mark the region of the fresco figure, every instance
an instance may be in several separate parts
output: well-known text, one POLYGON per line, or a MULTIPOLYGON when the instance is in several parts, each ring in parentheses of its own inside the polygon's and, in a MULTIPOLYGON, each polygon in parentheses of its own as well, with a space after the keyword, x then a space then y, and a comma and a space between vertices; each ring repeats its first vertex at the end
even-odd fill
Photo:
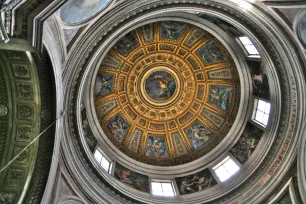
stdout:
POLYGON ((269 87, 268 78, 266 74, 264 68, 263 70, 261 62, 253 61, 252 62, 248 62, 248 66, 250 69, 252 80, 253 91, 253 95, 257 96, 264 99, 269 100, 270 96, 269 91, 269 87))
POLYGON ((265 99, 269 99, 269 87, 268 80, 267 76, 264 71, 260 71, 259 73, 254 73, 253 72, 252 77, 253 93, 254 95, 265 99))
POLYGON ((166 137, 160 136, 154 136, 150 135, 147 142, 147 147, 146 156, 153 158, 164 158, 168 157, 168 152, 166 143, 165 138, 166 137))
POLYGON ((146 92, 150 98, 156 101, 164 101, 170 98, 174 95, 176 88, 176 82, 171 74, 165 71, 159 71, 152 73, 146 80, 145 84, 145 88, 146 92))
POLYGON ((107 6, 110 1, 111 0, 70 0, 61 8, 60 12, 60 16, 63 21, 68 24, 76 24, 81 23, 89 19, 101 11, 107 6))
POLYGON ((196 149, 203 145, 205 142, 206 141, 212 136, 212 132, 209 130, 197 120, 191 125, 191 126, 186 129, 186 133, 192 143, 193 147, 196 149))
POLYGON ((96 94, 96 96, 104 96, 109 94, 112 93, 113 89, 113 76, 110 74, 102 74, 98 73, 96 80, 95 90, 96 94))
POLYGON ((178 40, 180 37, 183 31, 186 26, 186 24, 179 22, 170 21, 166 21, 161 23, 161 38, 164 39, 169 39, 178 40))
POLYGON ((251 155, 255 149, 263 133, 263 131, 255 126, 249 123, 248 122, 244 131, 238 141, 235 145, 230 151, 235 158, 241 163, 244 163, 251 155))
POLYGON ((180 178, 176 178, 176 179, 179 189, 180 194, 186 194, 198 192, 202 191, 216 184, 217 182, 209 171, 208 169, 207 169, 203 171, 192 175, 180 178))
POLYGON ((232 92, 232 87, 225 87, 215 86, 211 86, 210 89, 209 98, 209 102, 227 111, 229 109, 231 100, 232 92))
POLYGON ((149 180, 147 176, 134 172, 124 167, 117 163, 116 162, 115 173, 115 178, 119 180, 123 183, 127 185, 132 188, 145 192, 149 192, 149 180))
POLYGON ((114 117, 107 123, 107 127, 111 132, 112 134, 115 138, 117 140, 120 142, 122 142, 127 133, 129 129, 129 126, 125 119, 119 114, 114 117))

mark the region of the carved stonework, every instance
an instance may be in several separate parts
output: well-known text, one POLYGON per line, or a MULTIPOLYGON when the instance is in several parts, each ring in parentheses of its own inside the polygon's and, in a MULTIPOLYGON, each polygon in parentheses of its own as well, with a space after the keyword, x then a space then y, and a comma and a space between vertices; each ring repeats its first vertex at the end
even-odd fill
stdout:
POLYGON ((8 114, 8 110, 6 106, 2 105, 0 105, 0 116, 6 116, 8 114))
MULTIPOLYGON (((27 161, 28 156, 29 152, 30 151, 26 150, 20 154, 15 161, 15 162, 22 163, 26 163, 27 161)), ((15 148, 14 153, 14 157, 22 151, 22 148, 15 148)))
POLYGON ((16 130, 16 140, 19 141, 30 141, 32 133, 32 127, 33 126, 29 125, 18 124, 16 130))
POLYGON ((12 64, 13 69, 13 73, 16 78, 30 79, 31 77, 29 69, 27 65, 21 64, 12 64))
POLYGON ((21 119, 33 119, 33 106, 28 105, 24 104, 18 104, 18 118, 21 119))
POLYGON ((31 84, 19 83, 18 82, 16 86, 17 88, 17 94, 19 99, 29 100, 33 99, 33 97, 34 93, 33 88, 31 84))
POLYGON ((0 192, 0 204, 13 204, 15 196, 15 194, 11 193, 0 192))
POLYGON ((25 171, 24 170, 14 169, 10 169, 8 173, 7 178, 5 184, 5 186, 10 187, 19 187, 23 182, 24 177, 25 173, 25 171))

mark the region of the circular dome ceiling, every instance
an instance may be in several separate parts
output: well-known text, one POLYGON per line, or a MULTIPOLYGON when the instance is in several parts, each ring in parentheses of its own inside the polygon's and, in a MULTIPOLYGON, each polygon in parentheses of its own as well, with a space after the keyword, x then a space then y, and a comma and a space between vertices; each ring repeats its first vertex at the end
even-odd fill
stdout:
POLYGON ((130 32, 123 37, 112 47, 103 60, 97 73, 94 100, 97 117, 106 136, 117 148, 130 157, 138 161, 153 165, 166 166, 178 165, 196 160, 209 152, 221 142, 230 130, 238 109, 240 94, 240 85, 238 73, 234 62, 226 48, 212 35, 200 28, 190 24, 172 21, 164 21, 148 24, 130 32))

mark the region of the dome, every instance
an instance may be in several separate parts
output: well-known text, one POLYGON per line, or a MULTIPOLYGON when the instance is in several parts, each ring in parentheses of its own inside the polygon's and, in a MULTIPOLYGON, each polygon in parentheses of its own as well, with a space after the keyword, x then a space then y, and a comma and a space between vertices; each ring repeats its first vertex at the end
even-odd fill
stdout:
POLYGON ((0 85, 0 203, 107 203, 116 204, 146 203, 150 204, 249 203, 299 203, 306 202, 306 166, 305 79, 306 11, 300 3, 289 3, 284 1, 212 0, 128 0, 121 1, 103 0, 13 1, 8 0, 0 4, 2 11, 0 26, 0 85))
POLYGON ((128 156, 138 161, 153 165, 166 166, 172 166, 186 163, 197 159, 208 153, 224 139, 235 120, 239 105, 240 87, 238 72, 233 59, 227 50, 218 39, 208 32, 192 24, 175 21, 162 21, 144 25, 128 33, 117 42, 106 54, 99 67, 95 83, 94 101, 97 117, 102 128, 107 137, 117 148, 128 156))

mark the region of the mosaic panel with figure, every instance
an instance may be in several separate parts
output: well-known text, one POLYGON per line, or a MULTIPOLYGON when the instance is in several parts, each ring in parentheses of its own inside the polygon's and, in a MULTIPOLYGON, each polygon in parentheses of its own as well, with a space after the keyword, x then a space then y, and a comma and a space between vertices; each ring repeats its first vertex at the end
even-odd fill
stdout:
POLYGON ((193 147, 196 149, 203 145, 208 140, 213 136, 213 133, 207 128, 198 120, 196 120, 187 128, 185 130, 186 135, 187 135, 191 142, 193 147))
POLYGON ((210 65, 212 64, 224 62, 226 59, 226 58, 222 51, 216 44, 214 40, 213 40, 208 43, 203 45, 197 52, 199 56, 204 62, 206 65, 210 65))
POLYGON ((106 126, 106 129, 110 131, 112 135, 117 141, 121 143, 127 134, 129 130, 129 125, 125 119, 120 115, 122 114, 118 114, 112 118, 111 118, 110 122, 109 120, 106 126))
POLYGON ((124 56, 126 56, 133 50, 138 46, 138 42, 137 40, 136 33, 137 32, 133 31, 127 34, 123 37, 114 45, 114 49, 124 56))
POLYGON ((215 86, 211 86, 209 92, 209 97, 208 99, 209 103, 210 103, 226 111, 228 111, 231 104, 232 93, 233 89, 232 87, 215 86))
POLYGON ((168 151, 167 144, 165 136, 160 136, 149 134, 147 142, 147 145, 146 156, 152 158, 166 158, 169 156, 168 151))
POLYGON ((165 21, 161 23, 160 32, 160 37, 163 39, 167 39, 178 40, 183 32, 185 27, 186 27, 186 24, 184 23, 172 21, 165 21))
POLYGON ((95 95, 98 96, 104 96, 108 95, 112 93, 114 89, 113 86, 114 80, 114 76, 110 74, 106 73, 100 74, 102 73, 98 73, 96 78, 95 89, 95 95))

